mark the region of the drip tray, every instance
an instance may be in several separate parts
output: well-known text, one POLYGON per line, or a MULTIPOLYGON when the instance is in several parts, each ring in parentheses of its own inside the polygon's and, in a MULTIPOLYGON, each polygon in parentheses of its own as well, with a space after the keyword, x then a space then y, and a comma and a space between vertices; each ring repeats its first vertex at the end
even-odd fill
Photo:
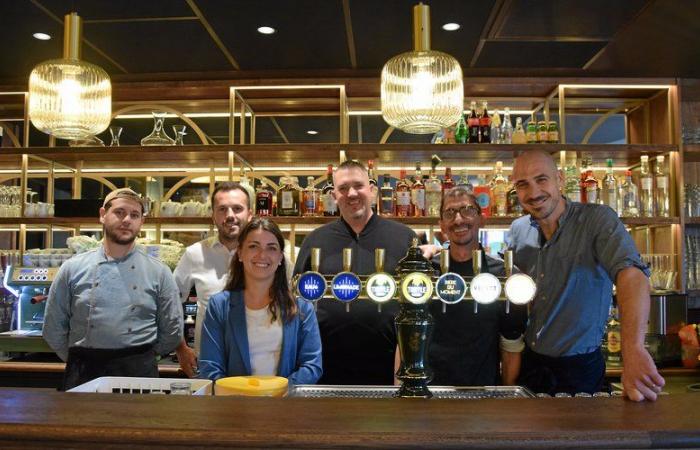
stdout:
MULTIPOLYGON (((290 397, 318 398, 392 398, 398 390, 398 386, 374 386, 302 385, 298 385, 289 390, 290 397)), ((434 399, 475 399, 498 398, 531 398, 536 396, 527 389, 519 386, 482 386, 470 387, 433 386, 429 387, 434 399)))

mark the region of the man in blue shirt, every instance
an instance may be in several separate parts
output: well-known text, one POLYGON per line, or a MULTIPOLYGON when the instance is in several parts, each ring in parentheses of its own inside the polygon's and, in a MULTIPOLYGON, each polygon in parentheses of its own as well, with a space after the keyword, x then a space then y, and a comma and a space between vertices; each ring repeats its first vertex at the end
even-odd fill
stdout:
POLYGON ((104 239, 101 245, 95 249, 75 256, 62 265, 50 289, 46 308, 43 337, 60 358, 67 362, 63 385, 66 390, 101 376, 158 377, 156 355, 169 353, 177 346, 182 336, 182 309, 176 284, 168 267, 135 246, 135 240, 144 222, 145 203, 141 197, 129 188, 121 188, 108 194, 100 211, 100 221, 103 225, 104 239))
POLYGON ((520 203, 528 214, 514 221, 511 228, 511 246, 515 253, 515 264, 536 280, 538 290, 532 305, 525 340, 526 344, 520 381, 538 392, 594 392, 600 390, 604 381, 605 367, 600 346, 612 297, 612 284, 616 284, 618 305, 621 314, 623 369, 622 381, 625 393, 631 400, 655 399, 665 383, 643 345, 649 310, 650 294, 647 269, 641 261, 633 240, 613 210, 606 206, 571 202, 562 196, 563 178, 548 152, 529 151, 516 158, 513 173, 513 181, 520 203))

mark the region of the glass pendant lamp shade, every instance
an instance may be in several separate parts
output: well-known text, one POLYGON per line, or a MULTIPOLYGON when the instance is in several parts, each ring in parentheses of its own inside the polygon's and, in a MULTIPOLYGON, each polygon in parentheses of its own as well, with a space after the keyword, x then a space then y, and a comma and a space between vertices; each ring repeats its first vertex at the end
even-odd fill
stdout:
POLYGON ((461 67, 458 61, 446 53, 430 50, 429 25, 429 9, 427 5, 419 4, 414 7, 414 43, 415 51, 403 53, 392 58, 384 65, 381 76, 381 99, 382 115, 387 123, 408 133, 419 134, 436 133, 440 128, 448 127, 457 122, 463 110, 463 77, 461 67))
POLYGON ((39 63, 32 71, 29 80, 29 100, 28 115, 35 127, 45 133, 64 139, 79 139, 100 133, 108 128, 111 118, 111 83, 108 74, 100 67, 80 60, 80 46, 81 24, 80 18, 75 12, 65 16, 64 57, 39 63))

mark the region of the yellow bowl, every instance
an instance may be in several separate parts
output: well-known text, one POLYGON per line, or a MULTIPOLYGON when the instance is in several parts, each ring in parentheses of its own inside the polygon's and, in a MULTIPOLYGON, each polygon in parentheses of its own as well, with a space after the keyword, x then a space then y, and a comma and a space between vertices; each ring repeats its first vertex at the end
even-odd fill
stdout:
POLYGON ((216 380, 214 389, 215 395, 259 396, 272 397, 281 397, 286 395, 288 387, 288 381, 285 377, 271 376, 236 376, 223 378, 216 380))

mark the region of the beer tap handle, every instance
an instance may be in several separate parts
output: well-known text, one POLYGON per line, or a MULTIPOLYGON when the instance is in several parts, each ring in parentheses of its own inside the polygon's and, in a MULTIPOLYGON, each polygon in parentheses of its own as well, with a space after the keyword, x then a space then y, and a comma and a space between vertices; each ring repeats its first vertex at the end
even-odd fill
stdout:
POLYGON ((481 273, 482 267, 481 255, 481 251, 477 249, 478 250, 473 250, 472 255, 473 269, 474 275, 477 275, 481 273))
POLYGON ((440 262, 441 272, 442 274, 450 272, 449 271, 449 250, 447 249, 443 249, 440 253, 440 262))
POLYGON ((506 278, 510 277, 512 275, 513 269, 513 254, 512 250, 507 250, 504 254, 504 260, 505 274, 506 278))
POLYGON ((345 272, 349 272, 351 271, 352 263, 352 249, 350 248, 344 248, 343 251, 343 271, 345 272))
POLYGON ((349 313, 350 311, 350 303, 346 303, 346 313, 349 313))
POLYGON ((381 248, 377 248, 376 250, 375 248, 375 272, 379 273, 380 272, 384 272, 385 253, 385 249, 381 248))
POLYGON ((442 305, 442 313, 445 314, 446 312, 447 307, 446 309, 447 304, 443 302, 442 305))
POLYGON ((311 251, 311 271, 316 272, 320 271, 319 270, 320 265, 321 249, 319 248, 312 248, 311 251))
POLYGON ((477 314, 478 312, 478 302, 476 301, 474 301, 474 314, 477 314))

